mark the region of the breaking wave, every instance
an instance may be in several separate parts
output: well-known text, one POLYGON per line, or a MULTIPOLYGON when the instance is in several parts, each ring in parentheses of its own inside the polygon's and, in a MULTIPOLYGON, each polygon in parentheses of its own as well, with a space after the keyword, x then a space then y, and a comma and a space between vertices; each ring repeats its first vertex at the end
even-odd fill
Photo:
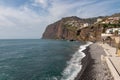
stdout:
POLYGON ((81 52, 86 49, 86 47, 90 45, 91 43, 92 45, 92 42, 88 42, 87 44, 80 46, 79 50, 76 52, 75 53, 72 57, 70 61, 67 62, 68 65, 64 70, 62 74, 63 75, 61 79, 62 80, 74 80, 77 76, 80 71, 81 71, 82 67, 81 62, 82 58, 84 58, 86 56, 85 53, 81 52))

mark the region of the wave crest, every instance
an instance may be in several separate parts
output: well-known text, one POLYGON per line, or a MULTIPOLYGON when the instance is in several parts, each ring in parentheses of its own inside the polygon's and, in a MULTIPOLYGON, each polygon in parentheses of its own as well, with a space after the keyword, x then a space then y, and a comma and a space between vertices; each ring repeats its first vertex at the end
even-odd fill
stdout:
POLYGON ((82 67, 81 62, 82 58, 84 58, 86 56, 85 53, 81 52, 86 49, 86 47, 90 45, 91 43, 92 45, 92 42, 88 42, 87 44, 80 46, 79 50, 76 52, 75 53, 72 57, 70 61, 68 61, 68 65, 64 70, 62 74, 63 75, 61 79, 62 80, 74 80, 77 76, 80 71, 81 71, 82 67))

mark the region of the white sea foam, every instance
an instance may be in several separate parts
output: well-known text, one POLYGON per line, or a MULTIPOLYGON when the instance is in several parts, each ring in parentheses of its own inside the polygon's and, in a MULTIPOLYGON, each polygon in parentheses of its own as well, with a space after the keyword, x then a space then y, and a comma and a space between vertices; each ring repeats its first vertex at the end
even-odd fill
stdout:
POLYGON ((64 76, 60 79, 63 80, 74 80, 75 78, 81 70, 82 68, 81 61, 83 57, 84 59, 85 55, 82 51, 86 49, 86 47, 90 45, 91 43, 92 45, 92 42, 88 42, 87 44, 80 46, 79 50, 76 52, 75 53, 72 57, 72 58, 69 62, 68 60, 68 65, 64 70, 62 74, 64 76))

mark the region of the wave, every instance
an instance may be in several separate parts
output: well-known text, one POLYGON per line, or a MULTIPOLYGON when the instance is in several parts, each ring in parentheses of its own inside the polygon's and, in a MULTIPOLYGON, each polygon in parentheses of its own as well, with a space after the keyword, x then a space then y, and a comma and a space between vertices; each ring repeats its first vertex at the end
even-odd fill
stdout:
POLYGON ((81 52, 86 49, 86 47, 90 45, 91 44, 93 43, 91 42, 87 42, 87 44, 80 46, 79 50, 76 52, 75 53, 72 57, 71 60, 67 62, 68 66, 66 67, 62 73, 63 76, 62 76, 61 80, 74 80, 77 76, 80 71, 81 71, 82 67, 81 62, 82 58, 84 58, 86 56, 85 53, 81 52))

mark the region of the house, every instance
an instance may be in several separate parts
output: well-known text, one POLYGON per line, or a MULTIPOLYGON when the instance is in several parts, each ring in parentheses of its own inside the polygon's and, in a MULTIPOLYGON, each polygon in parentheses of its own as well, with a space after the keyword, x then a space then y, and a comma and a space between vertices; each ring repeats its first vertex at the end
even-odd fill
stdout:
POLYGON ((102 20, 103 19, 99 18, 98 17, 97 22, 101 22, 102 20))
POLYGON ((106 34, 114 34, 116 32, 114 31, 118 31, 119 36, 120 34, 120 28, 111 28, 106 30, 106 34))
POLYGON ((113 32, 118 31, 118 35, 120 35, 120 28, 113 28, 113 32))
POLYGON ((120 20, 120 17, 114 17, 114 20, 120 20))
POLYGON ((104 24, 110 24, 108 23, 113 24, 119 23, 118 22, 120 19, 120 17, 110 17, 101 22, 104 24))
POLYGON ((114 17, 110 17, 107 19, 112 20, 114 19, 114 17))
POLYGON ((89 23, 85 23, 84 22, 83 27, 85 27, 89 26, 89 23))
POLYGON ((106 34, 112 34, 113 33, 113 29, 107 29, 106 32, 106 34))
POLYGON ((105 24, 105 21, 103 21, 102 24, 105 24))
POLYGON ((102 33, 101 36, 103 38, 105 38, 109 36, 113 36, 113 34, 108 34, 102 33))

